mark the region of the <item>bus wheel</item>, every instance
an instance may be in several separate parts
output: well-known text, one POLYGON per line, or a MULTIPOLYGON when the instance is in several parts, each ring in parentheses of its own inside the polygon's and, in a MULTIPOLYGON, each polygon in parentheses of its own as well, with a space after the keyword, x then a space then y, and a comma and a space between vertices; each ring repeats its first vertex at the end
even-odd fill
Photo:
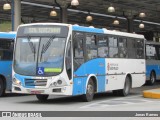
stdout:
POLYGON ((150 76, 150 80, 146 82, 150 85, 153 85, 154 84, 156 80, 156 76, 154 72, 151 72, 150 76))
POLYGON ((39 101, 42 102, 43 102, 47 101, 49 95, 43 95, 37 94, 36 96, 39 101))
POLYGON ((131 85, 131 81, 129 77, 127 76, 125 80, 124 88, 119 90, 114 90, 113 93, 115 95, 122 96, 126 96, 130 93, 131 85))
POLYGON ((5 92, 5 88, 4 83, 1 77, 0 79, 0 96, 3 96, 5 92))
POLYGON ((95 89, 93 80, 90 78, 88 84, 87 83, 86 93, 87 94, 83 95, 83 99, 85 102, 89 102, 93 100, 94 94, 95 89))

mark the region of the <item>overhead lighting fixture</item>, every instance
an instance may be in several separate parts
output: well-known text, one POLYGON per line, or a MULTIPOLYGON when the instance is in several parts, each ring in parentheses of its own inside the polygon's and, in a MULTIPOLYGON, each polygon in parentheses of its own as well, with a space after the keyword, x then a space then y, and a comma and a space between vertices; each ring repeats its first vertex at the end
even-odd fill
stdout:
POLYGON ((108 7, 108 12, 115 12, 115 8, 111 5, 112 6, 108 7))
POLYGON ((146 14, 142 12, 139 14, 139 18, 140 16, 141 18, 146 17, 146 14))
POLYGON ((86 22, 87 21, 89 22, 93 20, 92 16, 88 15, 86 18, 86 22))
POLYGON ((116 18, 118 17, 116 17, 113 23, 115 25, 119 25, 119 20, 116 18))
POLYGON ((89 26, 90 28, 94 28, 94 26, 89 26))
POLYGON ((77 0, 72 0, 71 3, 72 6, 78 6, 79 5, 79 1, 77 0))
POLYGON ((3 10, 10 10, 11 8, 11 6, 8 2, 7 0, 6 2, 3 6, 3 10))
POLYGON ((55 7, 53 5, 53 9, 50 13, 50 16, 54 17, 57 16, 57 12, 55 11, 55 7))
POLYGON ((89 22, 90 22, 94 19, 93 18, 90 14, 90 11, 88 11, 88 16, 86 17, 86 21, 89 22))
POLYGON ((145 27, 142 21, 141 22, 139 25, 139 28, 143 29, 145 27))
POLYGON ((115 25, 119 25, 119 21, 118 20, 114 20, 113 24, 115 25))

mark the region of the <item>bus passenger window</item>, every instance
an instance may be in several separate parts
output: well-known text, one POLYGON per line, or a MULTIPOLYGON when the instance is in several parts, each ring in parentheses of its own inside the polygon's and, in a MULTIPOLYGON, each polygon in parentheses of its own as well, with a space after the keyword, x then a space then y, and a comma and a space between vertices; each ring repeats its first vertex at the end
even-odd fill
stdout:
POLYGON ((136 43, 137 53, 136 54, 138 59, 143 59, 144 57, 144 44, 142 40, 138 40, 137 38, 136 43))
POLYGON ((119 57, 122 58, 126 58, 127 53, 126 46, 126 38, 119 38, 118 47, 119 45, 119 57))
POLYGON ((109 39, 109 57, 112 58, 118 58, 118 45, 117 47, 118 43, 116 42, 118 42, 116 37, 108 37, 109 39))
POLYGON ((12 60, 13 54, 13 41, 10 39, 1 39, 0 50, 0 60, 12 60))
POLYGON ((156 51, 155 46, 151 45, 146 45, 146 59, 150 59, 155 60, 157 59, 157 55, 156 51))
POLYGON ((87 60, 89 60, 97 57, 97 40, 96 35, 88 34, 86 36, 86 49, 87 53, 86 51, 87 56, 87 60))
POLYGON ((127 57, 130 58, 136 58, 136 50, 135 43, 135 39, 129 38, 127 38, 127 57))
POLYGON ((105 36, 97 36, 99 37, 98 46, 98 57, 108 57, 108 37, 107 36, 103 37, 105 36))

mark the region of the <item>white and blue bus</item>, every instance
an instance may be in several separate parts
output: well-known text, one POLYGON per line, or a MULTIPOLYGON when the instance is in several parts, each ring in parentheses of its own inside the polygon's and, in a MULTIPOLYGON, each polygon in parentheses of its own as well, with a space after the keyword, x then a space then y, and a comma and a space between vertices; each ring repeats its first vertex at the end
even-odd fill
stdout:
POLYGON ((13 84, 12 91, 16 93, 23 93, 36 94, 38 100, 43 101, 47 100, 49 95, 66 95, 70 96, 81 95, 84 101, 90 101, 93 99, 94 93, 99 93, 113 90, 113 93, 120 95, 125 96, 129 94, 131 88, 140 87, 145 83, 145 74, 146 70, 145 65, 145 43, 144 36, 140 35, 121 32, 111 31, 105 29, 101 29, 58 23, 37 23, 35 24, 28 24, 19 26, 16 39, 14 56, 13 69, 13 84))
POLYGON ((3 96, 4 95, 6 91, 11 91, 12 79, 12 63, 13 51, 14 43, 14 39, 16 35, 16 33, 14 32, 0 32, 0 96, 3 96))
POLYGON ((153 85, 156 81, 157 80, 159 80, 160 78, 160 43, 156 42, 146 42, 146 77, 147 81, 146 81, 149 85, 153 85))

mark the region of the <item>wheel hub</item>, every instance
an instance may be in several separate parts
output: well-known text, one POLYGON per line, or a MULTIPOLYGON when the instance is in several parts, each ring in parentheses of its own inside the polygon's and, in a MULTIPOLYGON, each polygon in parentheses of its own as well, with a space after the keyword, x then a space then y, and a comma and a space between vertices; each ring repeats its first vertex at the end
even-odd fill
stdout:
POLYGON ((88 94, 91 95, 93 94, 93 86, 89 84, 87 88, 88 94))

